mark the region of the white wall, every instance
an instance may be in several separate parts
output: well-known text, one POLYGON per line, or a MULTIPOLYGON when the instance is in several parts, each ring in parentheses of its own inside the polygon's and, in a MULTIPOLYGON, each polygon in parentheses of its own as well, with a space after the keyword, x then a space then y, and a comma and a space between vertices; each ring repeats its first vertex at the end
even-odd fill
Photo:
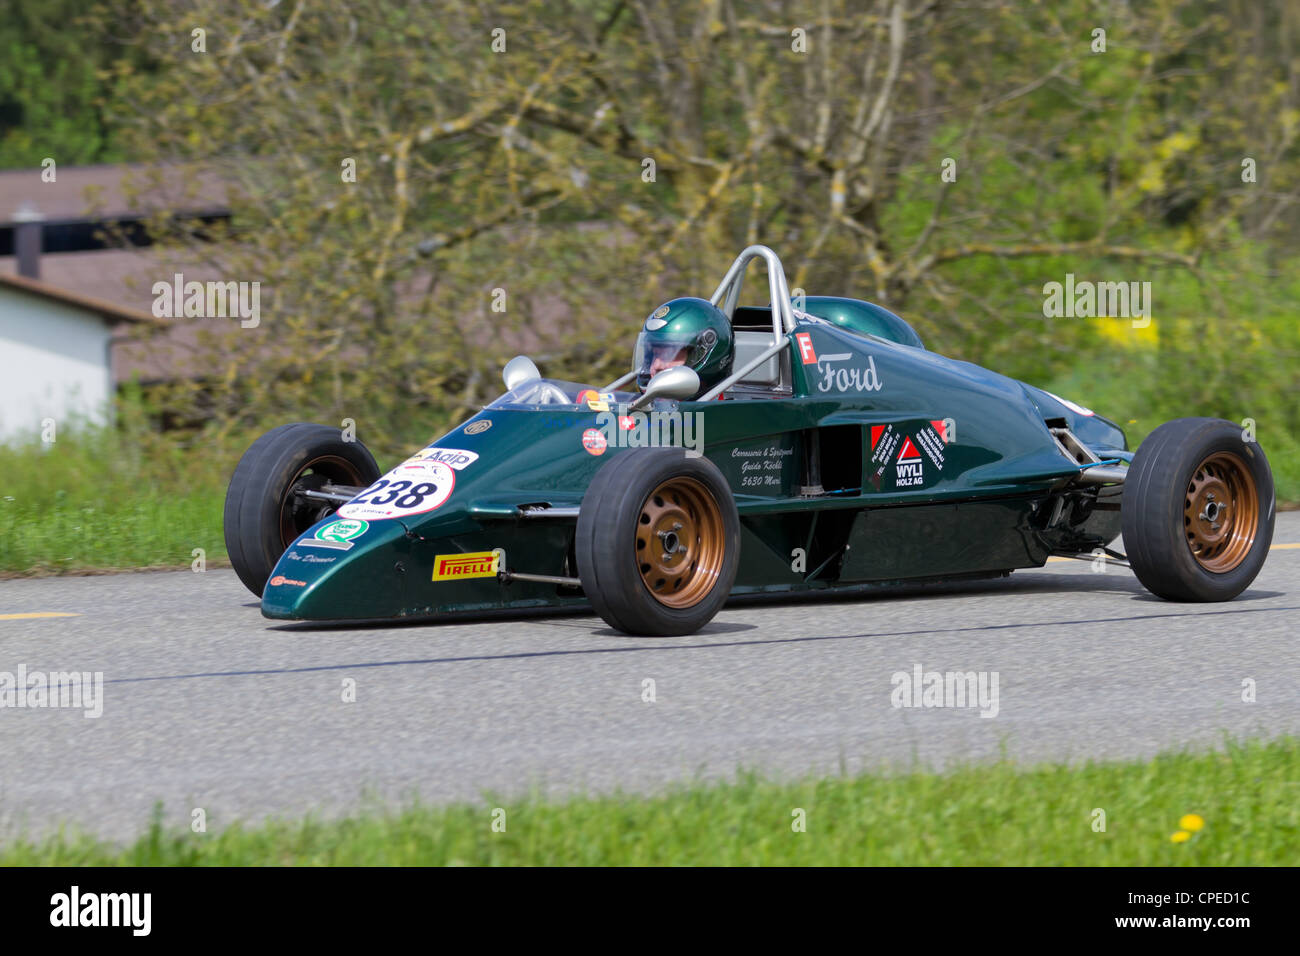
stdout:
POLYGON ((43 418, 53 418, 61 430, 77 417, 103 422, 112 386, 108 355, 109 325, 95 313, 0 284, 0 443, 39 435, 43 418))

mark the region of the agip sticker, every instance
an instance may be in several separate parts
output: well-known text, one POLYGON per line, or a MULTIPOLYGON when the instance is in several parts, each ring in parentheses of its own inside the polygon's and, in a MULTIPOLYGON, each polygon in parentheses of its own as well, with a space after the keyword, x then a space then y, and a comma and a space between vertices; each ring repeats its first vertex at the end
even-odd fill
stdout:
POLYGON ((465 450, 429 446, 413 454, 404 464, 408 464, 419 461, 442 461, 458 472, 477 461, 479 457, 478 453, 465 450))
POLYGON ((595 456, 603 455, 607 447, 607 440, 604 434, 600 429, 590 428, 583 432, 582 442, 584 449, 589 453, 595 456))

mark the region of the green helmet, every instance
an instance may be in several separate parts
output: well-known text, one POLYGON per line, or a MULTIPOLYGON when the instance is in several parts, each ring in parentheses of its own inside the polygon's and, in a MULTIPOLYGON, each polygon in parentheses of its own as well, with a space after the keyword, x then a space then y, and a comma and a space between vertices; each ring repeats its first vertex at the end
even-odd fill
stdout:
POLYGON ((682 297, 670 301, 659 307, 647 318, 636 343, 634 363, 639 388, 644 390, 653 375, 669 367, 684 365, 696 370, 704 393, 730 375, 734 356, 734 341, 730 322, 722 311, 705 299, 692 297, 682 297))

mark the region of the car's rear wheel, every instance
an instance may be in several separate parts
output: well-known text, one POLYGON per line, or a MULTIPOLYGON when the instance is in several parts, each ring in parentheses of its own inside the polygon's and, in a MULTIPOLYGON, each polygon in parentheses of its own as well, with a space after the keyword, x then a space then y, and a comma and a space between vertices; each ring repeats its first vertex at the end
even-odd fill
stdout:
POLYGON ((337 509, 337 504, 303 495, 306 490, 319 490, 326 485, 366 487, 379 478, 379 469, 368 449, 358 441, 344 441, 339 429, 308 423, 296 423, 276 427, 259 438, 243 455, 234 472, 227 493, 223 518, 226 547, 238 577, 254 594, 261 596, 266 582, 282 554, 299 535, 337 509))
POLYGON ((598 472, 583 499, 578 521, 575 548, 581 584, 596 611, 610 626, 630 634, 668 636, 695 633, 713 618, 729 596, 739 563, 739 521, 734 500, 725 479, 713 464, 702 458, 688 458, 680 447, 631 449, 616 456, 598 472))
POLYGON ((1219 419, 1192 418, 1172 420, 1153 431, 1136 452, 1125 480, 1121 511, 1124 543, 1131 566, 1143 585, 1155 595, 1177 601, 1225 601, 1237 596, 1255 579, 1266 557, 1271 542, 1275 518, 1274 485, 1266 457, 1258 442, 1244 440, 1240 426, 1219 419))

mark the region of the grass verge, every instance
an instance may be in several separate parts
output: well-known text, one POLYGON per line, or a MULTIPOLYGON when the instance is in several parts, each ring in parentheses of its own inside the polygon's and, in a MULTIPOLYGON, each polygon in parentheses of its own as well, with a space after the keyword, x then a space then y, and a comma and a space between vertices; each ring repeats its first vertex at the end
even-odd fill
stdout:
POLYGON ((0 865, 1074 865, 1080 866, 1293 865, 1300 855, 1300 739, 1228 743, 1223 752, 1166 754, 1147 761, 1017 767, 1010 764, 965 768, 943 774, 868 775, 774 783, 749 775, 727 784, 691 786, 658 797, 606 796, 551 802, 535 799, 369 814, 336 821, 278 821, 202 834, 168 832, 156 821, 138 841, 124 848, 69 835, 0 847, 0 865), (1181 843, 1171 838, 1189 813, 1204 821, 1181 843), (494 807, 504 810, 505 832, 492 830, 494 807), (806 832, 794 831, 798 810, 805 812, 806 832), (1104 810, 1105 831, 1093 828, 1104 810))
POLYGON ((189 447, 160 436, 124 435, 109 429, 87 429, 62 432, 52 445, 0 446, 0 573, 33 574, 111 568, 186 567, 195 559, 194 549, 201 548, 209 565, 226 560, 222 522, 225 484, 234 465, 229 452, 205 447, 189 447))

